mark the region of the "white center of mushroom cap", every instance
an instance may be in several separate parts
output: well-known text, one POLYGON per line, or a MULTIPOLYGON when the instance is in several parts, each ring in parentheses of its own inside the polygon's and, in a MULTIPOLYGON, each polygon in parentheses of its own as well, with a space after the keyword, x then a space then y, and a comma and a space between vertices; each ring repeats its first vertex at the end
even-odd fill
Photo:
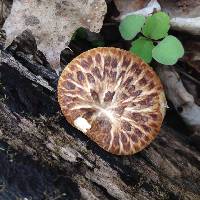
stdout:
POLYGON ((90 130, 91 126, 86 119, 82 117, 79 117, 74 120, 74 124, 77 128, 78 129, 84 133, 86 133, 89 128, 90 130))

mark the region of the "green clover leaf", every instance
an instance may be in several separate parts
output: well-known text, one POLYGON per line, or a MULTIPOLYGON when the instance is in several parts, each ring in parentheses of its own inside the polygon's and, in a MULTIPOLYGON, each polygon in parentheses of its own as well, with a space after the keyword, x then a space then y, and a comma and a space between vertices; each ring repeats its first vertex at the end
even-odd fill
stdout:
POLYGON ((152 54, 153 58, 158 62, 165 65, 174 65, 180 57, 181 58, 184 54, 184 49, 181 43, 176 37, 170 35, 165 38, 153 49, 152 54))
POLYGON ((134 53, 143 59, 146 63, 150 63, 152 59, 152 51, 154 47, 154 45, 152 41, 144 37, 141 37, 136 40, 132 42, 132 48, 131 46, 130 51, 134 53))
POLYGON ((142 32, 146 37, 156 40, 158 40, 167 36, 169 28, 170 28, 170 19, 168 15, 166 13, 162 12, 157 12, 151 16, 147 17, 146 21, 143 27, 142 32))
POLYGON ((125 17, 121 22, 119 26, 119 30, 123 39, 128 40, 130 40, 134 38, 141 30, 143 26, 145 21, 145 17, 141 15, 132 15, 125 17))

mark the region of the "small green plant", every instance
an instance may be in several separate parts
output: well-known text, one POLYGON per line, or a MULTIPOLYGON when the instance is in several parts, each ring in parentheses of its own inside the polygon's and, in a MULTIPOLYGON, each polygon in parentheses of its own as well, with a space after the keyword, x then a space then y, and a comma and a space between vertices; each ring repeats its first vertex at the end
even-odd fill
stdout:
POLYGON ((86 29, 81 27, 82 28, 78 28, 75 33, 74 33, 72 37, 72 41, 74 41, 87 40, 90 44, 91 46, 95 48, 96 47, 101 47, 105 46, 105 42, 103 40, 99 39, 88 38, 88 34, 86 29))
POLYGON ((174 65, 180 57, 181 58, 184 54, 184 49, 180 41, 175 37, 171 35, 167 35, 170 28, 170 19, 168 15, 163 12, 158 12, 146 18, 141 15, 132 15, 128 16, 122 20, 119 26, 119 30, 123 39, 128 40, 132 40, 138 35, 137 39, 132 41, 130 51, 141 57, 145 62, 150 63, 153 57, 157 62, 166 65, 174 65))

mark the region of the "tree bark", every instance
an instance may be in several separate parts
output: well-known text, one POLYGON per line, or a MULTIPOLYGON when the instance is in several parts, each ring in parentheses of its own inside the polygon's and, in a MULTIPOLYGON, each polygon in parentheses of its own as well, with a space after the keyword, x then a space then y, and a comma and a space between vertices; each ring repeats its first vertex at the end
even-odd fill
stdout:
POLYGON ((136 200, 187 199, 195 200, 200 198, 200 154, 198 150, 199 141, 191 144, 191 136, 177 131, 169 127, 167 120, 165 120, 159 135, 146 149, 141 152, 131 156, 117 156, 107 153, 90 140, 83 134, 68 124, 61 113, 57 100, 56 89, 58 77, 54 71, 49 66, 41 52, 37 51, 34 40, 30 34, 24 33, 6 50, 2 50, 0 54, 0 140, 6 142, 15 149, 29 155, 35 160, 47 165, 61 169, 71 181, 76 184, 76 188, 74 192, 78 189, 80 193, 80 199, 103 199, 136 200))

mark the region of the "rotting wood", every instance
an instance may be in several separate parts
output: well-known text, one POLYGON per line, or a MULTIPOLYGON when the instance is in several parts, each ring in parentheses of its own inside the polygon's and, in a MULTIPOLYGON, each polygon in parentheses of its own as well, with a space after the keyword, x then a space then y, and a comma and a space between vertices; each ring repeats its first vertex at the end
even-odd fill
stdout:
POLYGON ((105 152, 81 133, 68 124, 60 112, 56 97, 56 87, 58 77, 54 71, 50 69, 42 56, 37 50, 33 48, 34 42, 30 35, 24 34, 5 51, 1 51, 0 58, 0 95, 1 99, 0 104, 0 139, 6 142, 15 149, 25 154, 29 154, 34 159, 46 165, 56 167, 64 171, 67 177, 75 183, 80 192, 82 199, 124 199, 128 200, 139 199, 146 199, 150 200, 163 199, 189 199, 194 200, 200 198, 200 153, 194 146, 190 144, 190 136, 177 132, 168 126, 166 120, 159 135, 151 145, 143 151, 133 156, 115 156, 105 152))

